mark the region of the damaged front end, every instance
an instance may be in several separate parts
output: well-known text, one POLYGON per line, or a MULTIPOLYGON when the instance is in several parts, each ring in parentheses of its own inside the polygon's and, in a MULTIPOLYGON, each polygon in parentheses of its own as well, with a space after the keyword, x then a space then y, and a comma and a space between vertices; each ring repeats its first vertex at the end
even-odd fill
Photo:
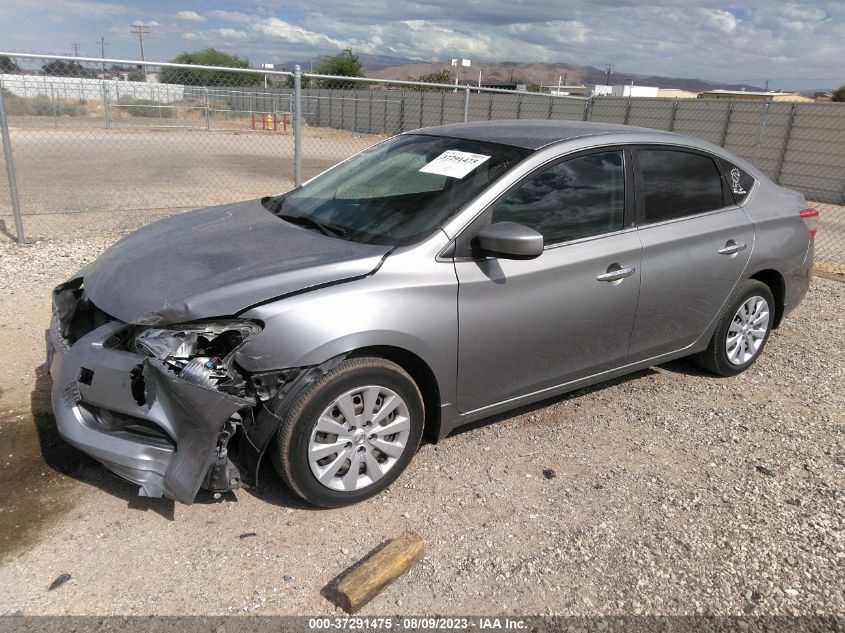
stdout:
POLYGON ((272 390, 270 376, 259 377, 257 391, 253 379, 235 365, 234 352, 261 329, 260 324, 241 320, 217 320, 170 326, 135 326, 118 321, 96 308, 85 295, 81 277, 60 286, 54 292, 53 317, 48 335, 48 363, 53 382, 52 402, 59 432, 67 441, 102 462, 108 469, 140 486, 139 495, 164 496, 190 504, 201 487, 217 492, 240 487, 241 473, 228 454, 228 442, 246 420, 252 421, 256 404, 272 390))

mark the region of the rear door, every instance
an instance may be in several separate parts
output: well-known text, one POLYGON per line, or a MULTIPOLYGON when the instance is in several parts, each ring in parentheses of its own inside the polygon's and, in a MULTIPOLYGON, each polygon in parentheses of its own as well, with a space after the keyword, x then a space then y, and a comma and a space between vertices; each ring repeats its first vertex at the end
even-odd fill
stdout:
POLYGON ((753 226, 743 210, 736 206, 724 177, 715 160, 706 153, 672 147, 654 146, 635 149, 635 162, 639 234, 643 246, 641 288, 636 318, 631 340, 630 363, 684 348, 698 339, 718 313, 745 270, 752 250, 754 239, 753 226))

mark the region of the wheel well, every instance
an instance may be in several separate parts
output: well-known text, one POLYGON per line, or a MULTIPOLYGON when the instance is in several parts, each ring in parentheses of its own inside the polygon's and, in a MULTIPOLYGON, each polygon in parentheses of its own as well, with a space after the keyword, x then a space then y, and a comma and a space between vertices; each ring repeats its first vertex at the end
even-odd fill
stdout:
POLYGON ((438 437, 440 422, 440 407, 441 401, 438 383, 428 364, 415 354, 404 349, 391 346, 371 346, 354 350, 347 355, 348 358, 357 358, 369 356, 375 356, 389 360, 399 365, 411 376, 419 388, 423 398, 425 410, 425 417, 424 434, 435 438, 438 437))
POLYGON ((781 321, 785 305, 785 282, 783 277, 778 271, 771 269, 768 269, 757 272, 749 278, 754 279, 766 284, 774 296, 776 313, 773 322, 773 328, 777 328, 781 321))

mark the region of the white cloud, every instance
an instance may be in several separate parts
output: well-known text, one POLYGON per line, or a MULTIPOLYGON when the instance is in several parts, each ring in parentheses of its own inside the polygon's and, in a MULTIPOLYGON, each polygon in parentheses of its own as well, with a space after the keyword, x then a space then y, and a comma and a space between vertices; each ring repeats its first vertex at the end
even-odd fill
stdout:
POLYGON ((256 19, 251 26, 254 31, 289 43, 340 48, 345 47, 347 42, 332 38, 324 34, 311 31, 291 24, 278 18, 273 17, 265 19, 256 19))
POLYGON ((718 29, 729 34, 734 32, 737 28, 738 22, 734 15, 728 11, 716 9, 717 10, 708 10, 706 14, 708 21, 718 29))
POLYGON ((249 38, 249 34, 241 30, 224 27, 205 31, 201 31, 195 32, 193 31, 181 33, 181 37, 186 40, 193 41, 202 41, 213 44, 218 43, 222 40, 230 43, 234 42, 243 41, 249 38))
POLYGON ((214 18, 226 21, 238 23, 250 23, 253 19, 253 17, 247 14, 239 12, 222 10, 212 10, 207 13, 208 17, 214 18))
POLYGON ((244 40, 248 38, 248 34, 245 32, 240 30, 229 28, 219 28, 211 31, 212 34, 215 34, 224 39, 229 40, 244 40))
POLYGON ((188 21, 200 22, 205 21, 205 18, 194 11, 190 10, 180 11, 176 13, 176 17, 181 20, 188 21))

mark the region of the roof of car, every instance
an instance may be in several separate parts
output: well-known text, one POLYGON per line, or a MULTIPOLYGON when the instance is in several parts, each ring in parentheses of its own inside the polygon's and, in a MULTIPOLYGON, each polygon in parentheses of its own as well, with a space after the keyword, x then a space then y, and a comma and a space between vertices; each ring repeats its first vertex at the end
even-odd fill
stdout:
POLYGON ((644 134, 665 137, 669 134, 663 131, 646 128, 616 124, 574 121, 550 121, 507 120, 503 121, 487 121, 467 123, 459 123, 425 128, 412 132, 441 136, 498 143, 536 150, 553 143, 577 138, 607 134, 629 134, 641 136, 644 134))

